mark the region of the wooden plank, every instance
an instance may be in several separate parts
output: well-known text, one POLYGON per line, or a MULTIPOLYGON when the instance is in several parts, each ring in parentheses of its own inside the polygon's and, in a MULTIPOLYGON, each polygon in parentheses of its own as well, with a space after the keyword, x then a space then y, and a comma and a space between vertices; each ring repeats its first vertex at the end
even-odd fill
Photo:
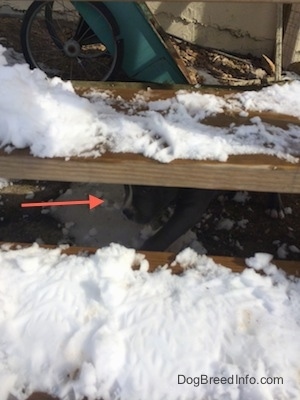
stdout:
MULTIPOLYGON (((176 160, 167 164, 163 164, 136 154, 106 154, 99 158, 71 158, 68 162, 61 158, 43 159, 31 157, 28 150, 15 150, 10 155, 0 150, 0 166, 1 176, 13 179, 29 179, 78 182, 90 182, 124 184, 137 184, 231 190, 242 190, 272 192, 300 193, 300 163, 291 164, 275 157, 260 155, 252 155, 232 156, 226 163, 211 161, 176 160)), ((112 104, 117 110, 122 104, 122 112, 126 112, 125 107, 131 108, 131 101, 138 93, 143 95, 146 100, 166 99, 174 96, 179 89, 196 90, 186 85, 174 85, 170 86, 154 85, 149 89, 147 85, 139 83, 74 82, 75 89, 78 94, 87 96, 93 91, 109 91, 116 102, 112 104)), ((232 123, 236 125, 243 124, 251 124, 250 119, 257 114, 266 123, 284 128, 291 123, 300 126, 300 120, 295 117, 268 112, 250 112, 248 117, 240 117, 240 110, 229 111, 206 118, 203 123, 213 126, 230 127, 232 123)), ((212 94, 223 96, 238 92, 236 89, 208 87, 199 89, 203 93, 212 94)))
POLYGON ((236 88, 238 87, 211 86, 202 86, 198 88, 187 84, 160 84, 154 83, 132 82, 126 82, 90 81, 79 81, 73 80, 72 84, 77 94, 82 95, 89 93, 100 91, 109 91, 116 96, 120 96, 126 100, 132 99, 138 93, 142 93, 147 98, 154 100, 164 99, 174 97, 177 91, 182 90, 193 92, 199 92, 205 94, 213 94, 221 96, 224 96, 228 94, 236 93, 250 89, 260 90, 260 88, 256 86, 244 87, 236 88))
POLYGON ((66 161, 62 158, 43 159, 31 156, 27 150, 15 150, 10 155, 0 150, 0 166, 1 176, 12 179, 43 180, 73 182, 87 182, 119 184, 128 184, 201 188, 227 190, 243 190, 267 192, 300 193, 300 163, 292 164, 271 156, 255 155, 231 156, 227 162, 180 160, 176 160, 167 164, 163 164, 136 154, 117 154, 107 153, 99 158, 72 158, 66 161))
MULTIPOLYGON (((164 266, 162 265, 173 263, 175 256, 173 253, 163 252, 149 252, 137 251, 140 253, 145 255, 149 262, 149 271, 152 272, 159 266, 164 266)), ((86 254, 88 255, 93 254, 99 249, 91 247, 79 247, 75 246, 64 248, 62 245, 62 254, 73 255, 86 254)), ((0 247, 5 245, 5 249, 8 245, 11 250, 30 247, 33 244, 29 243, 18 243, 0 242, 0 247)), ((39 245, 39 247, 49 249, 55 249, 58 247, 54 245, 39 245)), ((183 270, 177 266, 173 268, 173 272, 178 274, 183 270)), ((138 264, 132 268, 134 269, 138 269, 138 264)))
MULTIPOLYGON (((34 392, 36 393, 32 393, 26 400, 61 400, 57 397, 54 397, 46 393, 42 392, 34 392)), ((19 400, 16 398, 10 398, 7 400, 19 400)))
MULTIPOLYGON (((144 254, 149 263, 149 272, 154 272, 158 267, 168 265, 174 274, 180 274, 183 272, 183 268, 179 265, 170 266, 173 262, 175 258, 175 254, 166 252, 158 252, 136 251, 141 254, 144 254)), ((215 256, 210 256, 216 263, 228 268, 235 272, 240 273, 247 267, 244 259, 235 257, 221 256, 215 256)), ((300 277, 300 261, 272 260, 272 263, 290 275, 300 277)), ((85 254, 89 255, 94 253, 99 249, 90 247, 69 247, 61 251, 64 254, 72 255, 85 254)), ((5 246, 9 245, 12 250, 20 248, 25 248, 31 246, 31 244, 19 243, 10 243, 0 242, 0 246, 4 245, 5 246)), ((40 247, 48 249, 54 249, 58 246, 52 245, 40 245, 40 247)), ((138 264, 132 268, 135 269, 139 269, 138 264)))
POLYGON ((223 96, 227 94, 234 93, 244 90, 244 88, 217 86, 204 86, 197 89, 197 88, 187 84, 159 84, 153 83, 149 84, 141 82, 126 82, 88 81, 79 81, 73 80, 71 82, 76 93, 82 95, 100 91, 110 91, 113 96, 120 96, 127 101, 133 99, 136 94, 141 92, 147 98, 154 100, 164 99, 173 97, 178 90, 194 91, 203 93, 212 94, 223 96))
MULTIPOLYGON (((132 112, 132 104, 137 94, 141 96, 147 101, 153 101, 169 99, 175 97, 178 91, 193 92, 204 94, 209 94, 221 97, 232 95, 248 90, 259 90, 259 87, 237 87, 207 86, 196 88, 189 85, 176 84, 172 85, 151 84, 126 82, 110 82, 88 81, 72 81, 75 92, 82 97, 89 97, 98 92, 109 92, 112 101, 109 104, 117 110, 121 107, 122 113, 126 113, 126 108, 132 112), (120 98, 124 100, 120 102, 120 98)), ((241 117, 241 109, 237 107, 234 111, 231 106, 229 110, 224 110, 224 112, 217 114, 202 121, 208 125, 224 127, 229 127, 233 122, 235 125, 244 124, 250 124, 253 117, 258 116, 262 121, 278 127, 287 128, 288 124, 292 124, 300 126, 300 119, 291 115, 281 114, 270 111, 248 111, 248 117, 241 117)))
POLYGON ((275 62, 275 67, 276 65, 275 74, 275 80, 279 82, 282 78, 282 52, 283 30, 283 5, 284 4, 281 3, 277 4, 277 18, 276 37, 276 41, 275 62))

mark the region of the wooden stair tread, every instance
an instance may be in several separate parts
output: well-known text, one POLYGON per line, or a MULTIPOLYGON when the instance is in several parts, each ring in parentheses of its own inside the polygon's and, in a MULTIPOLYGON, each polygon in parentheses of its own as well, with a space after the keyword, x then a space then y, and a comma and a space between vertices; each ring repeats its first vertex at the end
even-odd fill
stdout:
POLYGON ((0 164, 1 176, 11 179, 44 180, 55 181, 123 184, 137 184, 172 187, 188 187, 208 189, 231 190, 242 190, 268 192, 293 193, 300 193, 300 163, 292 164, 274 157, 261 155, 255 155, 233 156, 225 163, 214 161, 175 160, 165 165, 137 154, 107 153, 98 158, 72 158, 67 161, 62 158, 50 158, 44 159, 31 156, 28 149, 13 151, 10 155, 0 150, 0 164))
MULTIPOLYGON (((0 164, 1 176, 12 179, 45 180, 73 182, 90 182, 120 184, 136 184, 200 188, 226 190, 243 190, 269 192, 294 193, 300 193, 300 162, 290 163, 274 156, 260 155, 244 155, 232 156, 225 162, 206 160, 199 161, 178 159, 166 164, 150 159, 138 154, 108 153, 96 158, 72 157, 67 161, 63 158, 42 158, 31 156, 28 149, 15 150, 8 154, 0 149, 0 164)), ((109 91, 114 99, 116 109, 122 104, 122 112, 126 112, 126 107, 130 108, 130 102, 138 92, 148 101, 173 97, 178 89, 197 90, 186 85, 173 85, 168 87, 152 85, 153 89, 148 90, 146 84, 137 83, 104 82, 73 82, 75 90, 80 95, 87 95, 93 91, 109 91), (120 102, 120 96, 125 100, 120 102)), ((230 127, 233 121, 235 125, 251 123, 251 118, 256 115, 267 123, 283 128, 292 123, 300 126, 300 120, 296 117, 270 112, 250 112, 247 117, 240 117, 240 110, 230 110, 208 117, 201 122, 211 126, 230 127)), ((214 88, 200 88, 201 93, 214 94, 222 96, 238 92, 234 89, 214 88)))
MULTIPOLYGON (((153 272, 160 266, 169 265, 175 260, 175 254, 167 252, 151 252, 137 251, 137 253, 144 254, 149 263, 149 272, 153 272)), ((216 263, 231 269, 234 272, 242 272, 246 267, 245 261, 243 258, 224 256, 209 255, 216 263)), ((289 275, 300 276, 300 261, 278 260, 272 260, 272 262, 279 268, 283 270, 289 275)), ((69 255, 89 254, 93 254, 99 249, 90 247, 75 247, 62 248, 62 253, 69 255)), ((29 247, 33 244, 25 243, 20 243, 0 242, 0 246, 8 246, 9 244, 11 250, 29 247)), ((179 265, 175 265, 170 267, 175 274, 179 274, 183 272, 183 268, 179 265)), ((48 249, 55 249, 58 247, 54 245, 40 245, 40 247, 48 249)))

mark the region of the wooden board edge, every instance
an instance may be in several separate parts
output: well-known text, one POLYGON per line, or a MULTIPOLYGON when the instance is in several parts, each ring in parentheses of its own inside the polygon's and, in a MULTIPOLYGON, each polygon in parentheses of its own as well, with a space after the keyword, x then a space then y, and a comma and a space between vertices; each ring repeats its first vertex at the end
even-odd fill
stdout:
POLYGON ((50 181, 79 182, 121 184, 143 185, 173 187, 190 187, 204 189, 231 190, 243 190, 261 192, 300 193, 300 163, 292 164, 274 157, 258 155, 233 156, 229 158, 227 162, 222 162, 206 160, 199 161, 193 160, 175 160, 169 163, 163 164, 138 154, 106 153, 102 156, 95 159, 91 158, 72 157, 67 161, 63 158, 51 158, 43 159, 30 155, 28 149, 14 151, 8 154, 0 150, 0 168, 2 176, 9 179, 41 180, 50 181))
MULTIPOLYGON (((136 250, 136 254, 143 254, 149 263, 149 272, 153 272, 160 267, 168 266, 174 274, 180 274, 185 270, 179 265, 174 263, 176 256, 174 253, 166 252, 152 252, 136 250)), ((248 268, 246 264, 245 259, 237 257, 223 256, 211 255, 207 255, 207 257, 211 258, 215 263, 230 269, 234 272, 240 273, 241 272, 248 268)), ((89 255, 94 254, 99 248, 91 247, 66 246, 46 245, 39 245, 39 247, 46 249, 61 249, 62 254, 71 255, 89 255)), ((284 271, 289 275, 300 277, 300 261, 282 260, 273 259, 272 263, 284 271)), ((12 250, 16 250, 31 247, 33 243, 2 242, 0 242, 0 248, 6 248, 12 250)), ((140 265, 135 265, 132 269, 138 269, 140 265)))

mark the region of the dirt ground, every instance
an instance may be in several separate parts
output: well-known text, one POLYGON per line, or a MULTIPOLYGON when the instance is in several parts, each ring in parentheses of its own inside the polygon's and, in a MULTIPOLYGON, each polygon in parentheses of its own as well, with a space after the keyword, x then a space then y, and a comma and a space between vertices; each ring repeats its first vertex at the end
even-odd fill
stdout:
MULTIPOLYGON (((289 259, 300 260, 300 195, 282 195, 286 214, 284 219, 275 219, 266 214, 267 194, 250 192, 244 203, 235 201, 233 195, 223 195, 213 202, 210 208, 203 218, 200 227, 195 227, 199 239, 210 254, 246 257, 251 256, 255 252, 267 252, 273 254, 276 258, 285 256, 289 259)), ((20 206, 20 202, 27 201, 34 195, 34 201, 46 201, 57 197, 68 188, 68 183, 15 181, 0 190, 0 241, 32 242, 37 240, 49 244, 59 244, 63 239, 62 227, 60 223, 48 215, 34 209, 23 211, 20 206)), ((262 59, 227 55, 217 51, 199 48, 174 40, 184 62, 194 72, 199 68, 206 70, 222 84, 232 84, 248 82, 254 83, 271 76, 272 72, 264 63, 262 59)), ((20 51, 19 34, 21 19, 1 17, 0 30, 0 43, 7 47, 13 47, 16 51, 20 51)), ((203 80, 200 73, 197 77, 200 84, 203 80)), ((241 198, 246 198, 244 193, 241 198)))

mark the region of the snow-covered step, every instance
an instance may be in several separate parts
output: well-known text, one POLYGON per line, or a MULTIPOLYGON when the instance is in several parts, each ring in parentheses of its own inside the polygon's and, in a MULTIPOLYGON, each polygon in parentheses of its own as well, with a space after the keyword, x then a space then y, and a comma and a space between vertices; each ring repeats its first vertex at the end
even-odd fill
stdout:
POLYGON ((59 181, 134 184, 274 192, 300 193, 300 82, 296 81, 255 90, 233 90, 217 88, 190 88, 183 86, 162 89, 156 86, 149 90, 144 84, 92 82, 74 82, 74 86, 55 78, 47 81, 40 71, 29 71, 26 66, 18 66, 19 69, 4 70, 8 75, 3 84, 13 100, 8 104, 3 96, 2 102, 6 113, 2 114, 0 140, 3 149, 0 153, 0 169, 2 177, 20 179, 38 179, 59 181), (27 100, 33 86, 37 95, 27 100), (18 86, 13 84, 18 78, 18 86))
MULTIPOLYGON (((299 364, 299 277, 290 277, 277 267, 269 254, 259 253, 245 260, 247 268, 239 260, 223 258, 211 258, 187 248, 176 256, 176 263, 182 267, 176 270, 179 274, 171 274, 164 264, 171 262, 167 254, 154 255, 154 271, 150 273, 148 261, 153 254, 144 255, 116 244, 96 250, 81 248, 75 249, 75 254, 67 255, 57 248, 47 249, 35 245, 14 250, 5 245, 0 248, 0 373, 1 379, 0 394, 2 400, 68 400, 88 398, 94 400, 102 398, 112 399, 147 399, 150 392, 152 399, 172 400, 180 395, 183 400, 194 398, 220 398, 220 378, 227 398, 247 398, 250 388, 258 397, 287 400, 299 398, 298 368, 299 364), (209 385, 206 379, 212 379, 209 385)), ((299 264, 283 261, 282 266, 294 265, 292 275, 299 270, 299 264)))

